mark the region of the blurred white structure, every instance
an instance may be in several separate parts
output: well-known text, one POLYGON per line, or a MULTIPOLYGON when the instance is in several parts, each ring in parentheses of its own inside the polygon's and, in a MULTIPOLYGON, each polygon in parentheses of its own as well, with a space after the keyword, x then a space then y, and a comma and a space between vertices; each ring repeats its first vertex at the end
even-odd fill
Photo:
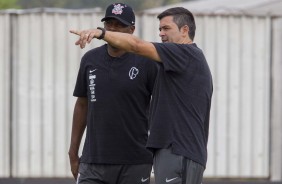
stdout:
MULTIPOLYGON (((214 93, 210 126, 209 155, 205 178, 237 178, 270 179, 274 181, 282 181, 282 108, 282 52, 282 0, 203 0, 172 5, 186 7, 195 14, 197 27, 195 41, 199 47, 203 49, 211 68, 214 80, 214 93)), ((96 40, 83 50, 73 44, 77 37, 68 33, 69 29, 86 29, 101 26, 100 20, 105 13, 99 10, 31 9, 33 10, 9 10, 0 12, 0 152, 0 177, 66 177, 71 176, 67 153, 69 143, 73 108, 75 99, 72 95, 81 56, 90 48, 103 44, 103 41, 96 40)), ((136 35, 148 41, 160 41, 159 36, 157 14, 172 6, 157 8, 138 13, 136 25, 136 35)))

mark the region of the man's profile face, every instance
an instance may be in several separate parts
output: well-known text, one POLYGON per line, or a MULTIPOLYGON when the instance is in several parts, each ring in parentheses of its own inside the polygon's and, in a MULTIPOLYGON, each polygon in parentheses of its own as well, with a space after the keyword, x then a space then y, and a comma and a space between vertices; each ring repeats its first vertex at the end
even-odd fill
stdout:
POLYGON ((160 32, 159 35, 160 36, 163 43, 168 42, 178 43, 182 43, 183 38, 181 32, 176 24, 173 20, 173 17, 171 16, 167 16, 165 17, 164 17, 160 20, 159 29, 160 32))

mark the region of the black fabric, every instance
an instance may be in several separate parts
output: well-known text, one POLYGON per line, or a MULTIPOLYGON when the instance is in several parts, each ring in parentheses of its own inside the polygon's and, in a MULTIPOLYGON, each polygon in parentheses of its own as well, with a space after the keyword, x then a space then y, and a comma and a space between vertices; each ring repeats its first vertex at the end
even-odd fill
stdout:
POLYGON ((89 164, 81 163, 79 167, 79 174, 77 184, 140 184, 149 184, 150 182, 150 176, 152 168, 151 164, 126 165, 110 164, 89 164))
POLYGON ((187 158, 181 155, 177 155, 172 153, 172 151, 171 147, 163 149, 159 149, 155 152, 154 157, 154 161, 153 166, 154 170, 155 182, 157 184, 201 184, 203 176, 204 168, 202 165, 187 158))
POLYGON ((148 110, 155 79, 157 72, 157 67, 155 62, 151 61, 146 58, 128 53, 118 58, 114 58, 108 55, 107 50, 107 44, 98 48, 89 51, 83 56, 80 67, 74 92, 74 96, 88 98, 87 133, 82 155, 81 162, 86 163, 119 164, 137 164, 152 163, 152 154, 145 147, 147 141, 148 131, 148 110))
POLYGON ((194 44, 157 43, 154 43, 162 62, 159 64, 160 68, 156 81, 150 112, 150 134, 147 147, 152 148, 166 148, 171 145, 173 153, 182 155, 206 167, 207 155, 207 147, 209 123, 209 118, 213 88, 211 72, 202 51, 194 44))
POLYGON ((182 164, 182 182, 181 180, 182 184, 186 184, 187 170, 187 158, 185 157, 183 157, 182 164))

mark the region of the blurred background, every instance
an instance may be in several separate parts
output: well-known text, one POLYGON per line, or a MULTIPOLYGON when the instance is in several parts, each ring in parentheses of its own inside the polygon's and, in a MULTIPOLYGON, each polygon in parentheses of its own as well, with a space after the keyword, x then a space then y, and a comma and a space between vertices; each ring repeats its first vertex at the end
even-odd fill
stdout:
MULTIPOLYGON (((170 0, 128 0, 123 2, 132 6, 136 13, 136 28, 135 35, 148 41, 159 42, 158 20, 156 16, 169 7, 182 6, 192 11, 195 15, 197 28, 195 42, 204 52, 211 69, 214 81, 214 92, 212 105, 208 151, 208 161, 203 183, 209 184, 214 183, 244 183, 248 184, 261 183, 282 183, 282 51, 282 0, 196 0, 192 1, 170 0)), ((81 57, 88 50, 105 43, 97 39, 84 49, 75 46, 76 36, 69 33, 69 29, 87 29, 102 26, 101 19, 104 15, 105 7, 117 1, 99 0, 59 0, 0 0, 0 180, 0 184, 69 183, 75 183, 71 175, 68 158, 68 149, 70 138, 73 108, 76 98, 72 96, 81 57)))
POLYGON ((123 2, 128 4, 132 6, 136 12, 137 11, 156 7, 164 6, 169 4, 173 4, 181 2, 186 2, 190 0, 153 0, 155 1, 149 0, 141 0, 143 1, 137 0, 116 1, 108 0, 79 0, 81 1, 73 0, 59 0, 61 1, 53 0, 1 0, 0 3, 0 9, 16 8, 21 9, 25 9, 43 7, 49 7, 62 8, 73 9, 94 8, 101 7, 99 8, 105 9, 110 4, 114 2, 123 2))

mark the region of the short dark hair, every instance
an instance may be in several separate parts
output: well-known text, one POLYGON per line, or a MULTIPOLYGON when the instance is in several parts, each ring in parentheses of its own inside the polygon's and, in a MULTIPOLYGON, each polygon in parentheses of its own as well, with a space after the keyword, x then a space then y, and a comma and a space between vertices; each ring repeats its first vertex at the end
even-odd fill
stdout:
POLYGON ((189 28, 189 38, 193 40, 195 35, 196 27, 195 20, 193 14, 188 10, 182 7, 173 7, 175 8, 171 8, 164 11, 157 16, 158 19, 160 20, 165 17, 168 16, 173 16, 173 21, 175 22, 179 29, 184 26, 187 25, 189 28))

